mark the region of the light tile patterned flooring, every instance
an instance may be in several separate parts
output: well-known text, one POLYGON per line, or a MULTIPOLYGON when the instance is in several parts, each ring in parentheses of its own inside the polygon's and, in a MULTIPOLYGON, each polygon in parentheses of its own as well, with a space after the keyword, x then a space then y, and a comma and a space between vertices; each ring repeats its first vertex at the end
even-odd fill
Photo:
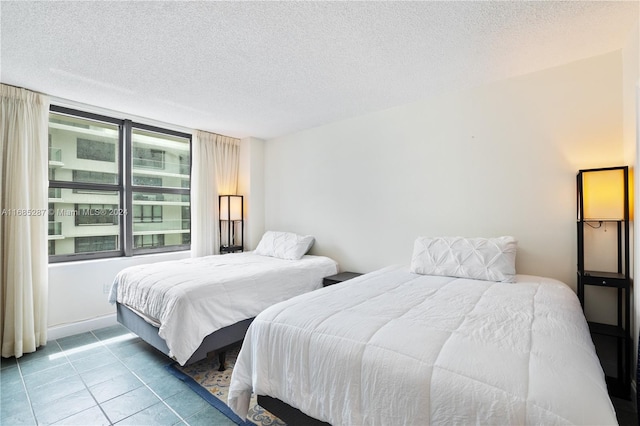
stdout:
POLYGON ((171 360, 120 326, 114 326, 51 341, 33 353, 19 358, 1 359, 0 380, 0 424, 8 426, 19 425, 184 425, 234 425, 231 421, 173 376, 165 367, 171 360))

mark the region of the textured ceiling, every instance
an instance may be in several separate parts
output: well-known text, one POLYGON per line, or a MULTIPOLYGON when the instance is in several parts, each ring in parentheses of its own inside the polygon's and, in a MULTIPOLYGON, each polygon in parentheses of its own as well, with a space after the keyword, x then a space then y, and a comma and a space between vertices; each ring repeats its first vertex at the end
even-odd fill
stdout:
POLYGON ((487 2, 178 2, 65 2, 1 1, 0 6, 1 32, 0 81, 62 98, 195 129, 201 129, 238 137, 250 136, 269 138, 421 99, 447 91, 458 90, 621 49, 638 19, 638 2, 535 1, 487 2))

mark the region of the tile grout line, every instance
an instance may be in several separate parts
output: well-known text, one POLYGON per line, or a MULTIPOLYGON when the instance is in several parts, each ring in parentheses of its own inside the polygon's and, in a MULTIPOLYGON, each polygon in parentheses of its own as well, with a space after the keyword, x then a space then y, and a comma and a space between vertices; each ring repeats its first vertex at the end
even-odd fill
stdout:
POLYGON ((21 382, 25 392, 29 406, 30 411, 34 422, 34 425, 38 425, 38 420, 35 414, 35 413, 29 392, 26 385, 20 364, 16 358, 16 366, 17 366, 21 382))
MULTIPOLYGON (((188 421, 184 418, 177 412, 168 404, 165 401, 165 399, 161 398, 152 388, 148 386, 145 380, 144 380, 139 376, 132 370, 130 368, 130 372, 140 380, 146 388, 152 392, 160 401, 163 404, 180 419, 180 420, 188 425, 188 421)), ((135 414, 131 414, 133 415, 137 414, 136 412, 135 414)))
MULTIPOLYGON (((129 372, 135 376, 138 380, 159 399, 161 403, 177 416, 180 421, 188 425, 188 422, 177 412, 162 398, 147 384, 146 380, 143 380, 133 369, 123 362, 123 360, 106 345, 103 346, 123 365, 127 368, 129 372)), ((136 413, 134 413, 121 420, 121 421, 134 415, 140 412, 145 410, 146 408, 136 413)))
MULTIPOLYGON (((97 399, 87 384, 85 380, 79 372, 78 373, 80 377, 80 378, 87 389, 87 390, 92 397, 103 414, 111 426, 112 425, 114 424, 111 420, 110 418, 104 410, 101 404, 102 403, 99 403, 97 399)), ((92 329, 91 333, 100 343, 103 347, 107 349, 107 351, 111 352, 107 346, 94 334, 93 330, 92 329)), ((70 362, 75 370, 76 369, 71 360, 70 361, 70 362)))
MULTIPOLYGON (((72 361, 68 356, 66 350, 63 350, 62 346, 58 344, 64 354, 65 357, 82 382, 85 388, 92 398, 109 423, 110 426, 114 424, 111 420, 107 414, 103 409, 101 405, 91 391, 85 380, 75 366, 72 361)), ((91 408, 90 406, 89 408, 73 414, 62 419, 57 420, 55 423, 59 422, 72 416, 78 414, 91 408)), ((102 342, 91 330, 90 332, 98 341, 104 347, 106 347, 102 342)))
MULTIPOLYGON (((163 398, 153 389, 149 385, 134 369, 123 361, 123 356, 115 352, 101 339, 92 330, 88 332, 99 342, 99 347, 104 348, 110 354, 149 391, 172 413, 178 418, 174 424, 175 425, 189 426, 189 419, 202 411, 190 414, 187 418, 183 416, 170 406, 165 400, 169 398, 163 398)), ((78 412, 54 421, 53 424, 58 424, 71 417, 97 406, 110 426, 116 425, 107 414, 102 405, 92 391, 86 380, 77 368, 73 360, 69 357, 69 353, 74 348, 64 349, 59 340, 61 339, 56 339, 48 343, 53 344, 59 349, 60 353, 71 367, 72 371, 80 380, 84 388, 88 392, 95 404, 94 406, 86 408, 78 412)), ((26 385, 24 373, 20 362, 17 360, 16 365, 25 394, 31 415, 35 425, 43 424, 37 418, 30 392, 26 385)), ((123 421, 150 408, 146 407, 118 421, 119 422, 123 421)), ((179 394, 179 392, 169 397, 172 397, 179 394)), ((131 390, 124 393, 132 392, 131 390)), ((37 371, 32 374, 37 374, 37 371)), ((59 398, 64 398, 66 395, 59 398)))

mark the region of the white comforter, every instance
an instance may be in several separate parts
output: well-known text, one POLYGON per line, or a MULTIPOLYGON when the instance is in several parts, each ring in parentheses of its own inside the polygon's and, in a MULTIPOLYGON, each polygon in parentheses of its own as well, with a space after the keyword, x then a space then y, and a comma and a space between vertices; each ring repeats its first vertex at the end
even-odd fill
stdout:
POLYGON ((575 293, 563 283, 547 278, 519 275, 513 284, 411 274, 407 268, 394 266, 336 285, 306 294, 270 307, 258 316, 250 327, 233 371, 228 405, 242 418, 246 415, 251 392, 277 398, 313 417, 335 425, 520 424, 584 424, 595 425, 616 424, 616 418, 583 313, 575 293))
POLYGON ((267 307, 300 294, 322 287, 322 278, 337 273, 337 262, 325 257, 305 255, 301 260, 284 260, 245 252, 135 266, 124 269, 116 277, 109 296, 110 303, 119 302, 159 323, 159 336, 165 340, 172 356, 182 365, 186 362, 207 335, 219 329, 255 316, 267 307))

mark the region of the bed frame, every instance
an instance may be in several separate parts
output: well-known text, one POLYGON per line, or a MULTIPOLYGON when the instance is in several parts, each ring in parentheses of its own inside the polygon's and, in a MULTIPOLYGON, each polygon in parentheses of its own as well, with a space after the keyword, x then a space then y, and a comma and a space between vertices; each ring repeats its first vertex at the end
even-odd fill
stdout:
MULTIPOLYGON (((206 358, 210 352, 217 352, 220 360, 220 371, 224 371, 226 349, 243 340, 247 330, 254 318, 250 318, 218 330, 210 334, 204 338, 202 343, 185 364, 191 364, 206 358)), ((117 305, 117 321, 137 335, 143 340, 169 357, 169 349, 165 341, 158 334, 158 328, 150 324, 132 310, 118 302, 117 305)))
POLYGON ((331 426, 330 423, 324 422, 311 417, 299 410, 276 398, 264 395, 258 395, 257 398, 258 405, 259 405, 289 425, 321 426, 331 426))

